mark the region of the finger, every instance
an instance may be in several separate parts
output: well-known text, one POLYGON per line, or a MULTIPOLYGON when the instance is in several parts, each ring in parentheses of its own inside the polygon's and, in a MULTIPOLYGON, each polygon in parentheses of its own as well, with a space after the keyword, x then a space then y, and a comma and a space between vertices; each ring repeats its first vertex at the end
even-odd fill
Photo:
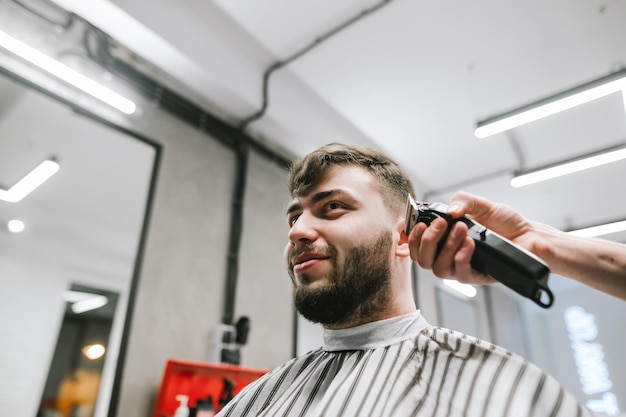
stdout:
POLYGON ((467 213, 468 207, 473 205, 473 201, 476 197, 464 191, 459 191, 455 193, 447 210, 448 214, 455 218, 461 217, 467 213))
POLYGON ((462 191, 458 191, 453 196, 448 212, 452 217, 459 217, 463 215, 476 219, 479 221, 484 220, 495 210, 498 205, 483 197, 481 197, 462 191))
POLYGON ((475 242, 471 237, 466 236, 460 248, 457 252, 454 259, 456 271, 455 272, 455 276, 458 281, 463 283, 479 285, 492 283, 497 281, 490 277, 473 269, 471 265, 471 261, 475 248, 475 242))
POLYGON ((432 269, 437 253, 438 243, 443 237, 447 228, 447 221, 441 218, 438 218, 433 220, 431 224, 423 232, 418 250, 417 259, 418 264, 423 268, 428 269, 432 269))
POLYGON ((412 260, 417 262, 419 257, 419 251, 421 244, 422 235, 428 226, 421 222, 414 226, 409 235, 408 239, 410 252, 410 256, 412 260))
POLYGON ((432 270, 435 275, 441 278, 455 277, 456 273, 455 257, 457 253, 461 248, 467 234, 467 226, 462 222, 456 222, 452 227, 448 236, 442 247, 441 251, 434 262, 432 270))

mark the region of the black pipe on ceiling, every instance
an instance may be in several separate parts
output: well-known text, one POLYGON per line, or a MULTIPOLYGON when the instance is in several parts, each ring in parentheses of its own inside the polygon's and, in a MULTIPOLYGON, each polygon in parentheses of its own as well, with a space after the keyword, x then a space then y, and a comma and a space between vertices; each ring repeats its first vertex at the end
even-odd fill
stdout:
POLYGON ((305 54, 309 52, 322 43, 330 38, 368 15, 373 13, 394 0, 384 0, 370 8, 366 9, 315 39, 313 42, 292 54, 286 58, 276 62, 269 67, 263 74, 262 93, 262 106, 258 111, 242 120, 239 124, 239 128, 244 130, 253 122, 263 117, 269 106, 269 81, 272 74, 279 69, 284 67, 305 54))

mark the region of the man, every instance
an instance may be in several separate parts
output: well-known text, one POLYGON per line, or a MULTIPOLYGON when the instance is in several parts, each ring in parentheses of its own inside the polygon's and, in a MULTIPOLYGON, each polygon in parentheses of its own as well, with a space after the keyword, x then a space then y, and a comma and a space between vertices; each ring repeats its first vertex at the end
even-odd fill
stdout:
MULTIPOLYGON (((552 272, 571 278, 591 287, 626 301, 626 245, 606 240, 575 236, 538 222, 526 219, 510 207, 464 192, 457 192, 453 198, 448 213, 455 217, 459 217, 465 214, 487 227, 537 255, 547 262, 552 272)), ((432 269, 435 275, 441 278, 455 278, 462 282, 476 284, 493 283, 493 279, 472 269, 470 263, 474 248, 474 241, 466 236, 467 228, 461 221, 454 226, 454 234, 447 241, 437 257, 437 246, 447 227, 445 220, 437 220, 428 228, 423 224, 416 226, 410 234, 411 257, 424 268, 432 269)))
POLYGON ((294 305, 305 318, 324 326, 324 346, 288 362, 248 386, 220 412, 219 416, 388 416, 393 417, 416 416, 590 416, 555 380, 521 358, 487 342, 449 330, 430 326, 416 309, 412 296, 410 276, 411 261, 408 238, 403 228, 407 195, 414 192, 410 180, 392 160, 372 149, 340 144, 328 144, 293 164, 289 177, 292 199, 286 212, 290 228, 285 254, 294 289, 294 305))

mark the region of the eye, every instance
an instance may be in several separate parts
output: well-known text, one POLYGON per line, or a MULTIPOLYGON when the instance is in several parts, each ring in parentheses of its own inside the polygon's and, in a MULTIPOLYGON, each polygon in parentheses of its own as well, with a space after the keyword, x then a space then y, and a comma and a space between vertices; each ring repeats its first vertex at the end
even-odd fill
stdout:
POLYGON ((323 206, 322 213, 323 216, 334 217, 340 216, 346 210, 346 206, 340 202, 336 201, 331 201, 327 203, 323 206))
POLYGON ((299 217, 299 214, 297 214, 290 216, 288 219, 288 224, 291 228, 293 226, 299 217))
POLYGON ((327 204, 327 209, 330 210, 334 210, 342 208, 342 205, 339 203, 335 201, 332 201, 327 204))

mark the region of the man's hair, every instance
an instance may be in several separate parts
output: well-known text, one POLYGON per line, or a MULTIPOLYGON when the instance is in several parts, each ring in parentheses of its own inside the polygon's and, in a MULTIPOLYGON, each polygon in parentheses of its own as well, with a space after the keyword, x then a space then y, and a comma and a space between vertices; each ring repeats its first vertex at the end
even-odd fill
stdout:
POLYGON ((408 175, 401 169, 397 163, 381 152, 372 148, 350 144, 336 143, 331 143, 321 147, 302 158, 295 161, 291 166, 288 178, 289 190, 292 197, 302 196, 306 194, 323 179, 328 168, 339 165, 349 165, 363 167, 373 176, 379 186, 379 190, 386 204, 394 215, 404 214, 408 194, 415 196, 413 185, 408 175))

